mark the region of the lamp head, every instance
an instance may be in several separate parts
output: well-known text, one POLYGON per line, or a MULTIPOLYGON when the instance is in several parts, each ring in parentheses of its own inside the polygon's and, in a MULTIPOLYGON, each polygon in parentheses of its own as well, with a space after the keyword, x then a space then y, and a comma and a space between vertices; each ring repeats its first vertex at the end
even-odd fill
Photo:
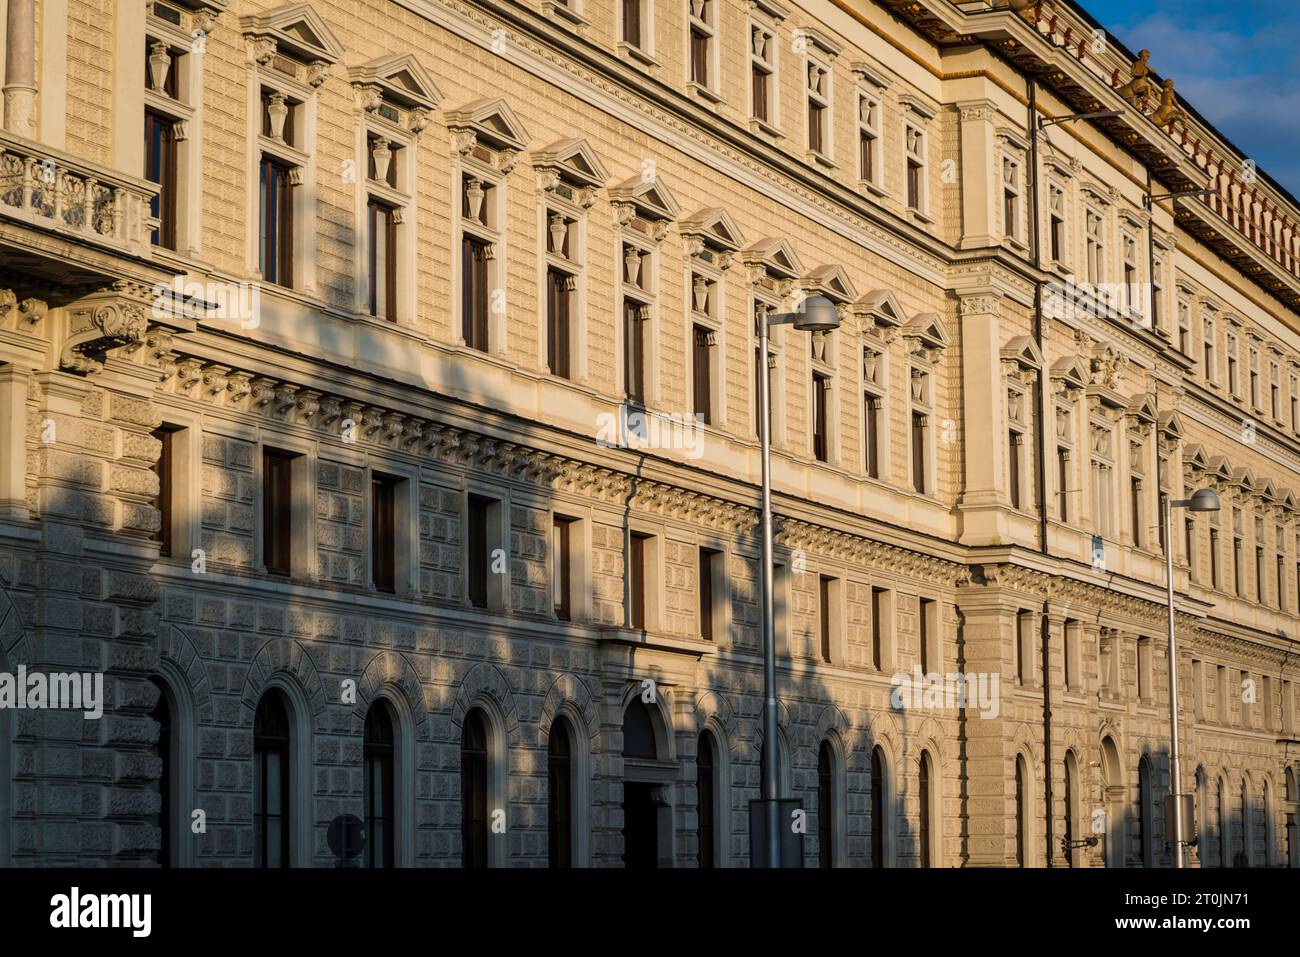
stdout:
POLYGON ((1210 512, 1220 510, 1220 501, 1216 493, 1211 489, 1201 489, 1193 493, 1189 501, 1188 510, 1196 512, 1210 512))
POLYGON ((837 329, 841 324, 838 312, 833 302, 824 296, 810 296, 803 300, 793 322, 794 328, 801 331, 816 332, 828 332, 837 329))

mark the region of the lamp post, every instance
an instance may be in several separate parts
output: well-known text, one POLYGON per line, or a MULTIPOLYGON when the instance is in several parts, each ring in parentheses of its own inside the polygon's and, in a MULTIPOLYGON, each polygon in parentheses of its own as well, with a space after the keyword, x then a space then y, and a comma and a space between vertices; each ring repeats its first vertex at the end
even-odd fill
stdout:
POLYGON ((763 761, 764 784, 762 797, 766 804, 769 867, 780 867, 781 837, 779 814, 778 750, 779 746, 777 713, 773 581, 773 539, 770 468, 771 464, 770 407, 771 400, 768 367, 769 326, 790 324, 800 331, 829 332, 839 327, 840 319, 834 303, 822 296, 811 296, 801 302, 798 311, 787 313, 760 313, 757 318, 761 373, 758 377, 761 460, 761 522, 762 547, 761 570, 764 673, 764 746, 763 761))
POLYGON ((1171 751, 1170 787, 1172 799, 1175 837, 1173 849, 1174 868, 1183 868, 1183 810, 1180 791, 1181 786, 1176 641, 1173 572, 1173 542, 1171 516, 1173 508, 1185 508, 1193 512, 1214 512, 1220 509, 1219 496, 1211 489, 1200 489, 1186 500, 1166 500, 1162 518, 1164 529, 1166 568, 1166 588, 1168 627, 1168 647, 1170 695, 1171 751))

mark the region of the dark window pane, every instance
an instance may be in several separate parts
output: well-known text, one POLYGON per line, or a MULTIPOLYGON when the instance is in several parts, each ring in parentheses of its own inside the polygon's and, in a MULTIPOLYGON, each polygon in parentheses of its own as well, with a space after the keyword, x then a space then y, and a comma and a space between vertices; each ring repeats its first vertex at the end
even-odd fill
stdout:
POLYGON ((466 868, 486 868, 488 860, 489 821, 488 816, 488 736, 485 718, 480 710, 474 709, 467 714, 462 732, 461 759, 461 798, 462 866, 466 868))
POLYGON ((716 812, 714 752, 711 735, 707 732, 700 735, 697 754, 698 840, 697 863, 700 868, 711 868, 715 867, 714 830, 714 820, 716 812))
POLYGON ((487 244, 467 235, 462 238, 461 260, 462 274, 462 334, 468 347, 488 352, 488 310, 489 306, 488 271, 489 248, 487 244))
POLYGON ((154 540, 159 543, 159 557, 169 557, 172 552, 172 534, 174 521, 173 508, 174 438, 177 429, 168 426, 164 426, 154 431, 153 437, 159 440, 161 447, 159 458, 154 468, 159 484, 158 494, 153 503, 159 514, 160 527, 154 535, 154 540))
POLYGON ((713 585, 714 565, 718 558, 719 553, 702 547, 699 552, 698 582, 700 633, 705 640, 714 640, 714 612, 713 585))
POLYGON ((630 537, 628 561, 628 577, 630 596, 630 619, 629 623, 632 628, 642 629, 646 628, 646 582, 645 556, 647 536, 634 534, 630 537))
POLYGON ((658 751, 652 717, 646 705, 639 697, 635 697, 628 706, 623 719, 623 754, 624 758, 658 759, 658 751))
POLYGON ((711 357, 713 333, 705 327, 693 326, 693 349, 692 358, 694 412, 706 423, 711 422, 711 357))
POLYGON ((832 788, 832 757, 829 742, 823 741, 819 749, 818 770, 818 824, 819 868, 830 868, 833 864, 833 848, 834 844, 832 788))
POLYGON ((375 476, 372 480, 372 538, 371 545, 372 579, 377 592, 395 593, 396 524, 395 512, 397 481, 385 476, 375 476))
POLYGON ((568 868, 572 866, 572 763, 568 724, 563 718, 557 718, 551 729, 548 746, 548 864, 554 868, 568 868))
POLYGON ((556 516, 553 522, 552 557, 552 579, 553 607, 557 619, 566 621, 571 619, 571 541, 573 521, 556 516))
POLYGON ((569 288, 573 277, 551 268, 547 275, 547 330, 548 366, 552 374, 565 378, 570 378, 570 308, 571 294, 569 288))
POLYGON ((377 702, 370 707, 365 721, 363 751, 365 794, 364 818, 367 830, 366 865, 372 868, 394 867, 394 730, 386 705, 377 702))
POLYGON ((292 494, 293 455, 266 448, 263 458, 263 551, 265 567, 270 574, 287 575, 291 572, 292 518, 293 503, 292 494))
POLYGON ((466 569, 469 602, 476 607, 486 608, 488 604, 488 590, 487 585, 489 570, 488 541, 488 518, 492 500, 472 495, 468 499, 466 531, 466 569))
POLYGON ((262 868, 288 868, 291 824, 289 758, 291 746, 290 724, 283 694, 272 689, 263 696, 254 715, 254 809, 254 866, 262 868))
POLYGON ((624 300, 624 346, 625 392, 629 399, 639 403, 645 401, 645 357, 644 330, 645 320, 641 318, 644 306, 634 301, 624 300))
POLYGON ((160 186, 158 195, 151 199, 150 213, 159 219, 159 227, 152 232, 152 243, 172 249, 176 248, 176 234, 177 149, 173 131, 174 121, 149 111, 145 115, 145 178, 160 186))

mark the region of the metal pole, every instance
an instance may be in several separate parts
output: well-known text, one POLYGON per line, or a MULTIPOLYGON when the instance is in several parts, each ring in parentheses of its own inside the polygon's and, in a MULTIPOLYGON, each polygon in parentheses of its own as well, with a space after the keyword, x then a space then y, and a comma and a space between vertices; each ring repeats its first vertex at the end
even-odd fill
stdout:
POLYGON ((1183 852, 1182 848, 1183 830, 1182 809, 1180 792, 1181 786, 1177 670, 1177 659, 1173 573, 1173 545, 1171 515, 1172 502, 1167 497, 1162 517, 1164 526, 1166 569, 1166 592, 1168 615, 1168 653, 1169 665, 1171 742, 1170 785, 1172 796, 1175 838, 1173 850, 1173 863, 1175 868, 1183 868, 1183 852))
POLYGON ((759 392, 759 429, 761 452, 761 524, 762 544, 761 577, 763 612, 764 696, 764 782, 763 799, 768 802, 768 859, 770 867, 779 868, 781 864, 780 817, 778 803, 778 721, 777 716, 773 571, 773 539, 770 466, 771 448, 770 423, 770 395, 768 343, 769 338, 767 309, 762 309, 758 315, 760 359, 759 392))

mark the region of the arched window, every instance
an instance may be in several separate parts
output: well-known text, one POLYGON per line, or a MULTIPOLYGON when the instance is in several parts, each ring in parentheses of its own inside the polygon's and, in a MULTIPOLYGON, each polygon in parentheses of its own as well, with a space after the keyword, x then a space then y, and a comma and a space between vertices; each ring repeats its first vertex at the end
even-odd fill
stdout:
POLYGON ((1225 868, 1229 866, 1231 858, 1230 845, 1230 828, 1226 805, 1226 784, 1221 778, 1218 783, 1216 817, 1219 830, 1219 862, 1219 866, 1225 868))
POLYGON ((923 868, 932 867, 934 863, 932 829, 931 759, 928 750, 922 750, 919 765, 918 797, 919 803, 919 819, 918 836, 920 860, 919 865, 923 868))
POLYGON ((486 868, 488 864, 489 821, 488 816, 488 731, 485 714, 476 708, 467 713, 462 730, 461 756, 462 866, 466 868, 486 868))
POLYGON ((658 759, 658 748, 652 718, 644 702, 639 697, 633 699, 625 712, 623 726, 623 753, 625 758, 630 757, 654 760, 658 759))
POLYGON ((1068 751, 1065 758, 1064 767, 1064 803, 1065 809, 1064 828, 1065 852, 1066 863, 1069 868, 1075 866, 1075 849, 1072 845, 1076 838, 1076 828, 1078 821, 1078 803, 1079 793, 1077 761, 1073 751, 1068 751))
POLYGON ((1265 779, 1262 786, 1262 800, 1263 826, 1262 830, 1263 846, 1262 866, 1269 867, 1277 865, 1273 799, 1270 780, 1265 779))
POLYGON ((394 867, 395 819, 394 809, 395 789, 394 753, 394 728, 388 705, 381 700, 373 703, 367 713, 364 729, 363 756, 365 793, 364 798, 364 817, 368 838, 365 852, 366 866, 373 868, 394 867))
POLYGON ((156 678, 152 680, 159 692, 159 698, 150 716, 159 726, 157 750, 161 765, 158 783, 160 840, 156 861, 159 867, 168 868, 173 865, 173 831, 172 806, 176 791, 173 779, 176 769, 173 750, 173 713, 167 689, 163 682, 156 678))
POLYGON ((1197 841, 1195 852, 1201 867, 1207 866, 1209 857, 1208 840, 1209 829, 1207 816, 1209 811, 1208 792, 1208 781, 1203 767, 1198 767, 1195 774, 1195 801, 1194 810, 1195 834, 1197 841))
POLYGON ((1241 838, 1241 849, 1233 863, 1233 867, 1251 867, 1251 859, 1250 811, 1247 782, 1243 777, 1240 790, 1240 804, 1239 827, 1241 838))
POLYGON ((1285 775, 1285 799, 1287 803, 1284 817, 1285 831, 1284 835, 1287 867, 1300 868, 1300 789, 1294 769, 1288 768, 1285 775))
POLYGON ((568 723, 563 717, 557 717, 551 727, 548 743, 548 861, 551 868, 572 868, 573 831, 572 794, 572 747, 568 723))
POLYGON ((1137 821, 1137 835, 1139 855, 1142 866, 1147 867, 1153 866, 1150 844, 1150 836, 1152 832, 1151 819, 1151 792, 1149 763, 1145 757, 1140 760, 1138 769, 1139 811, 1137 821))
POLYGON ((883 752, 880 746, 876 746, 872 751, 871 774, 871 822, 872 844, 872 867, 883 868, 886 864, 886 831, 888 826, 886 793, 887 785, 885 769, 886 765, 883 752))
POLYGON ((1027 829, 1028 825, 1027 804, 1027 793, 1028 773, 1023 756, 1017 756, 1015 767, 1015 860, 1018 867, 1027 867, 1028 842, 1027 829))
POLYGON ((716 812, 715 761, 712 735, 706 731, 700 734, 697 755, 697 786, 698 806, 697 810, 698 830, 697 864, 701 868, 715 868, 715 831, 714 824, 716 812))
POLYGON ((819 868, 830 868, 833 864, 834 833, 833 776, 833 757, 829 741, 823 741, 820 746, 818 760, 818 787, 817 792, 819 863, 819 868))
POLYGON ((283 868, 290 866, 290 834, 292 825, 290 800, 292 735, 286 700, 282 692, 273 688, 264 694, 257 707, 254 724, 254 865, 263 868, 283 868))

